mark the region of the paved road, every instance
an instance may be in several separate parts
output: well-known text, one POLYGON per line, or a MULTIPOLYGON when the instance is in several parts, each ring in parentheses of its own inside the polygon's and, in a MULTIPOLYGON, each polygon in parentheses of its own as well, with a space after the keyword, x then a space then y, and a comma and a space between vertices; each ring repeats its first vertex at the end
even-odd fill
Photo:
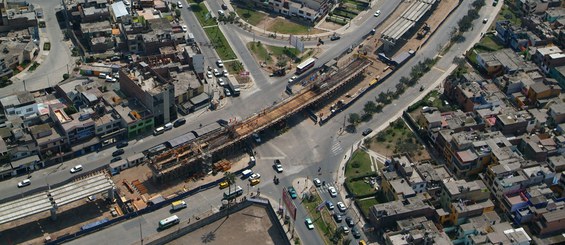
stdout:
POLYGON ((72 63, 71 51, 64 40, 64 36, 61 30, 55 14, 57 9, 61 7, 61 1, 56 1, 28 0, 29 3, 41 6, 46 24, 46 28, 41 28, 46 34, 51 44, 51 48, 47 57, 42 61, 40 66, 33 72, 26 72, 26 75, 21 77, 19 81, 16 81, 11 85, 0 90, 0 98, 18 91, 24 91, 24 85, 21 80, 25 80, 27 91, 33 91, 52 86, 63 80, 63 74, 67 73, 67 68, 72 70, 72 66, 67 67, 67 64, 72 63))
MULTIPOLYGON (((322 167, 322 178, 327 181, 337 177, 335 172, 344 156, 348 151, 361 137, 356 134, 347 134, 338 137, 335 132, 342 126, 342 118, 338 116, 323 127, 314 126, 311 121, 298 116, 288 121, 289 125, 294 127, 286 133, 271 140, 258 147, 258 171, 263 175, 264 181, 259 186, 262 194, 275 199, 280 195, 280 190, 284 184, 291 183, 293 178, 302 177, 306 174, 312 176, 318 167, 322 167), (285 177, 281 178, 281 185, 277 186, 270 184, 273 176, 269 174, 271 161, 275 158, 282 158, 285 165, 285 177)), ((243 101, 234 100, 235 106, 230 107, 223 111, 191 115, 188 120, 195 123, 202 122, 211 122, 218 118, 226 118, 226 115, 239 115, 243 117, 262 106, 252 102, 270 101, 277 92, 274 86, 269 90, 247 98, 245 108, 236 104, 243 101)), ((432 43, 446 43, 449 31, 456 23, 460 16, 464 15, 469 7, 464 5, 456 11, 430 40, 430 45, 424 46, 416 56, 407 63, 404 67, 410 67, 427 57, 434 57, 438 50, 432 43)), ((434 69, 423 77, 420 83, 425 86, 433 83, 437 80, 439 70, 451 65, 453 57, 461 54, 481 32, 480 27, 463 35, 467 38, 463 43, 455 44, 451 49, 436 65, 439 69, 434 69)), ((403 108, 411 103, 417 88, 412 88, 397 100, 394 105, 385 107, 382 113, 378 114, 366 126, 375 127, 383 124, 392 117, 398 114, 398 108, 403 108)), ((379 86, 341 114, 359 112, 367 100, 371 100, 380 92, 393 89, 400 77, 408 75, 410 69, 402 69, 394 74, 379 86)), ((181 133, 190 131, 193 126, 187 124, 177 129, 170 131, 159 137, 150 137, 137 141, 133 141, 127 152, 133 154, 181 133)), ((109 150, 101 152, 97 155, 92 154, 81 158, 76 162, 82 162, 90 158, 96 160, 86 164, 86 171, 93 165, 105 164, 110 159, 109 150)), ((60 167, 65 171, 59 171, 49 175, 48 181, 61 181, 69 177, 68 168, 74 165, 72 161, 60 167)), ((0 191, 3 197, 13 195, 18 195, 19 191, 15 187, 15 178, 10 186, 3 185, 0 191)), ((489 19, 493 18, 496 12, 492 7, 488 6, 481 11, 481 17, 475 22, 475 26, 481 26, 481 19, 490 15, 489 19)), ((160 210, 145 216, 154 224, 166 214, 166 210, 160 210)), ((94 234, 103 233, 107 241, 112 241, 113 237, 106 233, 115 229, 107 229, 94 234)), ((212 190, 203 194, 208 197, 218 195, 222 192, 212 190)), ((32 187, 36 187, 43 184, 40 177, 38 182, 34 176, 32 187)), ((207 205, 195 203, 193 206, 207 209, 207 205)), ((127 227, 133 226, 129 221, 119 225, 127 227)), ((189 201, 193 202, 203 199, 190 197, 189 201)), ((40 171, 38 176, 47 175, 48 171, 40 171)), ((116 232, 115 237, 123 238, 124 234, 116 232)), ((386 14, 384 6, 381 11, 386 14)))

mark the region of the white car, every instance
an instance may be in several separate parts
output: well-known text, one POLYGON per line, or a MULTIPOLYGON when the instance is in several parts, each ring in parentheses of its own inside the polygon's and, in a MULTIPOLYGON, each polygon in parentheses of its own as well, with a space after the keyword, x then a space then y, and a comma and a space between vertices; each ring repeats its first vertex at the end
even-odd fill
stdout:
POLYGON ((218 69, 213 69, 213 72, 214 76, 218 77, 219 76, 221 75, 218 69))
POLYGON ((221 86, 226 86, 227 85, 223 79, 222 78, 218 78, 218 84, 221 86))
POLYGON ((177 1, 177 7, 179 8, 183 8, 182 3, 179 1, 177 1))
POLYGON ((180 26, 182 27, 183 32, 187 32, 188 30, 187 26, 185 25, 180 26))
POLYGON ((231 96, 231 92, 228 88, 224 88, 224 93, 226 97, 227 97, 231 96))
POLYGON ((25 179, 23 180, 16 185, 19 187, 19 188, 27 186, 31 184, 31 183, 30 179, 25 179))
POLYGON ((335 197, 337 196, 337 192, 335 188, 336 187, 331 186, 327 188, 329 189, 328 190, 329 192, 331 197, 335 197))
POLYGON ((253 179, 260 179, 261 177, 262 176, 258 173, 254 173, 248 178, 253 179))
POLYGON ((322 183, 321 183, 320 179, 316 178, 315 179, 314 177, 313 182, 316 187, 320 187, 322 183))
POLYGON ((344 212, 346 211, 346 207, 343 202, 337 202, 336 205, 339 210, 339 211, 344 212))
POLYGON ((350 230, 349 229, 347 226, 341 226, 341 228, 344 234, 348 234, 350 230))
POLYGON ((378 17, 380 15, 381 11, 379 10, 377 10, 374 15, 376 17, 378 17))
POLYGON ((70 169, 70 173, 75 173, 83 170, 83 169, 82 165, 78 165, 74 166, 74 167, 70 169))
POLYGON ((229 75, 227 70, 225 68, 223 71, 223 76, 228 77, 228 75, 229 75))
POLYGON ((224 67, 222 60, 217 60, 216 62, 217 66, 221 68, 224 67))
POLYGON ((213 75, 211 71, 207 71, 207 78, 212 79, 213 75))

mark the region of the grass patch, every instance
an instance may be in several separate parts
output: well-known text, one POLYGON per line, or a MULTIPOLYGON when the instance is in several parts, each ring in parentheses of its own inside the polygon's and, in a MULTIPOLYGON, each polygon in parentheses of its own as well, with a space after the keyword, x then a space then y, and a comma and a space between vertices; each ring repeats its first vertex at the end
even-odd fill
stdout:
POLYGON ((364 179, 353 181, 349 179, 347 180, 348 184, 348 189, 353 195, 358 196, 363 196, 372 194, 376 192, 375 188, 370 185, 363 180, 364 179))
POLYGON ((234 75, 238 74, 245 69, 240 61, 230 61, 224 63, 224 67, 228 70, 229 73, 234 75))
POLYGON ((360 209, 364 217, 368 217, 370 207, 371 207, 379 203, 376 198, 366 198, 368 199, 358 200, 355 201, 360 209))
POLYGON ((474 49, 473 49, 468 53, 467 57, 472 64, 473 65, 478 65, 477 56, 476 50, 474 49))
POLYGON ((201 26, 207 26, 216 25, 217 23, 215 19, 211 18, 211 15, 209 15, 209 11, 203 3, 199 3, 197 4, 192 4, 190 5, 190 9, 194 12, 201 26))
POLYGON ((229 45, 225 37, 217 25, 212 27, 204 28, 205 32, 219 56, 221 60, 229 60, 237 58, 234 52, 229 45))
MULTIPOLYGON (((315 229, 320 233, 326 244, 331 244, 329 241, 329 237, 331 233, 336 227, 335 222, 334 224, 330 213, 325 206, 319 213, 316 208, 322 201, 317 192, 315 191, 311 193, 314 198, 310 201, 304 200, 302 204, 308 212, 308 217, 310 217, 314 224, 315 229)), ((296 225, 304 225, 300 220, 296 225)))
POLYGON ((43 50, 48 51, 50 50, 50 42, 45 42, 43 48, 43 50))
POLYGON ((351 178, 351 177, 369 173, 372 172, 371 169, 371 162, 369 154, 361 150, 356 150, 358 151, 355 151, 352 157, 346 165, 345 173, 345 177, 347 178, 351 178))
POLYGON ((282 47, 266 45, 266 48, 270 51, 273 56, 277 57, 281 56, 285 56, 292 60, 295 63, 299 63, 309 57, 313 55, 313 53, 314 53, 312 49, 306 49, 305 48, 304 53, 301 54, 299 50, 295 48, 291 47, 282 47))
POLYGON ((310 27, 296 23, 287 20, 281 19, 275 19, 268 31, 284 34, 308 34, 308 31, 310 27))
POLYGON ((28 70, 29 71, 34 71, 39 65, 39 63, 35 62, 30 67, 28 70))
POLYGON ((248 44, 247 42, 247 47, 251 52, 255 54, 257 58, 261 61, 264 61, 268 63, 271 63, 272 59, 270 54, 269 53, 269 52, 261 42, 249 42, 248 44))
POLYGON ((486 35, 480 40, 479 44, 487 48, 491 51, 495 51, 504 48, 504 47, 500 45, 496 42, 494 38, 496 38, 491 34, 487 35, 486 35))
POLYGON ((250 24, 255 26, 259 24, 261 21, 265 19, 267 15, 265 13, 259 12, 255 10, 252 10, 245 8, 234 6, 234 8, 239 17, 241 18, 250 24))

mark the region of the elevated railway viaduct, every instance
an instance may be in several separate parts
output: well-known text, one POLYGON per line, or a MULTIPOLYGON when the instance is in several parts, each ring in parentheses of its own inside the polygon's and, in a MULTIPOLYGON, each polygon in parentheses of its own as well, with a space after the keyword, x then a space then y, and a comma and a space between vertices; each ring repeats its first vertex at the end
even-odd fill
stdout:
POLYGON ((292 96, 242 121, 229 125, 191 141, 178 146, 152 157, 148 161, 153 173, 152 180, 158 183, 163 183, 186 176, 203 174, 209 170, 212 163, 228 155, 245 148, 244 141, 254 133, 259 132, 279 123, 311 106, 317 106, 346 88, 355 85, 364 74, 365 69, 371 65, 371 61, 364 58, 358 58, 347 65, 333 72, 321 79, 308 85, 292 96))

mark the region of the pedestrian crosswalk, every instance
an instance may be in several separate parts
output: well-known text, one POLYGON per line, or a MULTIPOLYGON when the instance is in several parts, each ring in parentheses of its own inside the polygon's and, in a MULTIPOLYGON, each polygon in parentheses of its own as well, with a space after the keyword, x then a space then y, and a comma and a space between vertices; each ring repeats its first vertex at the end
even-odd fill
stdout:
POLYGON ((332 144, 331 149, 332 156, 336 156, 342 152, 343 150, 342 146, 341 145, 340 141, 334 139, 332 144))

